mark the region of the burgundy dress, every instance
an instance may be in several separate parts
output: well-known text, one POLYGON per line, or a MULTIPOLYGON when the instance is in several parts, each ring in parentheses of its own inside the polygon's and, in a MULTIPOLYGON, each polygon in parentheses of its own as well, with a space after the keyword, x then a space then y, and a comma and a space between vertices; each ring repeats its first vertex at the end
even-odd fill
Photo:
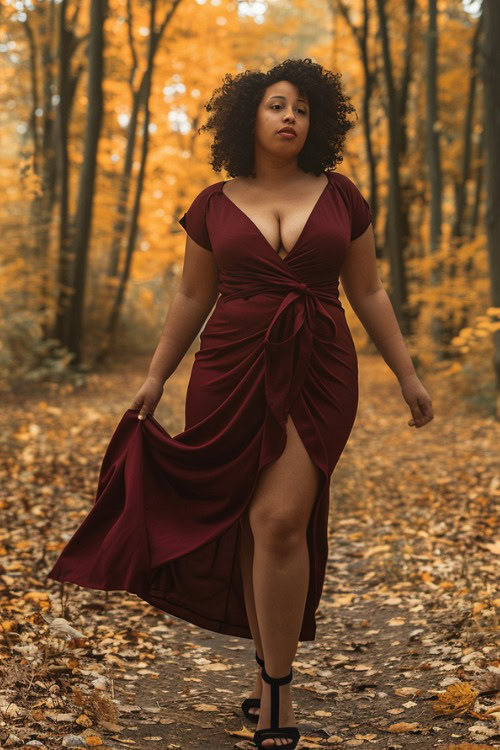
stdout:
POLYGON ((62 551, 48 577, 93 589, 130 591, 157 608, 210 631, 251 639, 245 606, 239 557, 240 519, 250 501, 261 469, 281 455, 286 443, 286 423, 289 412, 311 459, 323 475, 307 530, 310 571, 308 591, 299 641, 315 640, 315 612, 320 601, 328 554, 329 487, 331 475, 352 430, 358 405, 358 373, 356 351, 338 294, 339 273, 351 240, 361 235, 371 222, 370 207, 352 181, 343 174, 325 171, 328 181, 291 252, 282 259, 253 222, 222 190, 225 180, 208 186, 198 194, 179 223, 196 242, 214 255, 219 271, 219 298, 201 334, 186 395, 184 431, 172 437, 152 415, 138 421, 138 410, 126 409, 103 456, 94 506, 62 551))

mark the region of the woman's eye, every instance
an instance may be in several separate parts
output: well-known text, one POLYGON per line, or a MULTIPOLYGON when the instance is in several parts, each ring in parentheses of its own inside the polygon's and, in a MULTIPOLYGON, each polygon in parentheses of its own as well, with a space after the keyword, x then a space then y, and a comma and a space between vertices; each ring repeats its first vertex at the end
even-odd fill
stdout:
MULTIPOLYGON (((305 115, 306 113, 307 112, 303 109, 301 108, 300 107, 298 111, 305 115)), ((281 105, 277 104, 273 104, 275 105, 271 105, 271 108, 277 107, 281 107, 281 105)))

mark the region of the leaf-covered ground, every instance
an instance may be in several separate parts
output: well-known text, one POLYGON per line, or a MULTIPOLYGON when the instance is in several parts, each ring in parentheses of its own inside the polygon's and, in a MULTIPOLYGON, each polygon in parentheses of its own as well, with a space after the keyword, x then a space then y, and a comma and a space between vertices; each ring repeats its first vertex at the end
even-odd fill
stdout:
MULTIPOLYGON (((473 749, 500 747, 499 561, 500 427, 494 420, 469 414, 442 383, 424 379, 434 401, 435 420, 420 430, 407 427, 409 413, 396 380, 379 356, 360 355, 360 406, 352 435, 332 478, 329 567, 319 611, 317 641, 300 643, 294 663, 293 699, 302 739, 299 748, 473 749)), ((158 611, 135 596, 122 592, 91 591, 68 583, 64 588, 46 577, 60 550, 92 505, 102 454, 118 421, 145 376, 147 360, 123 360, 90 377, 84 390, 53 388, 4 398, 0 439, 1 528, 0 547, 0 739, 3 747, 109 747, 207 749, 252 748, 253 729, 238 708, 254 684, 256 667, 251 640, 216 635, 158 611)), ((173 435, 182 430, 185 391, 192 361, 187 357, 167 384, 156 416, 173 435)))

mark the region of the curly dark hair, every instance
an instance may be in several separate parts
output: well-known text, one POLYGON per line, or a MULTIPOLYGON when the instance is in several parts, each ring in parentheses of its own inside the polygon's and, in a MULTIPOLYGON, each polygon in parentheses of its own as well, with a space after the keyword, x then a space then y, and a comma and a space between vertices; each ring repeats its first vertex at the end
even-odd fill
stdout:
POLYGON ((329 71, 309 58, 301 59, 287 59, 265 72, 247 70, 233 77, 229 72, 224 77, 222 86, 214 90, 210 100, 205 105, 205 109, 212 113, 205 124, 198 129, 198 133, 203 130, 214 131, 210 163, 217 173, 224 167, 231 177, 254 175, 254 140, 256 112, 267 87, 283 79, 296 85, 302 96, 306 95, 309 101, 310 121, 307 138, 298 156, 298 165, 302 170, 316 175, 342 161, 342 149, 346 133, 356 124, 346 118, 348 114, 356 111, 347 95, 343 93, 340 82, 341 74, 329 71))

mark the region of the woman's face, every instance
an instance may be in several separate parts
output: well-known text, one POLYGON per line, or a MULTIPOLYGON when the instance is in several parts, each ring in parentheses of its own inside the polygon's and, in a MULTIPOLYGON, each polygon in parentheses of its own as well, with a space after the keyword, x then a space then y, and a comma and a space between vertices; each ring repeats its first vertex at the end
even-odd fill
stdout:
POLYGON ((296 84, 283 80, 270 85, 265 91, 256 113, 255 132, 255 145, 258 149, 288 158, 298 156, 305 142, 309 127, 309 107, 307 99, 300 94, 296 84), (293 128, 295 135, 281 135, 277 132, 286 127, 293 128))

